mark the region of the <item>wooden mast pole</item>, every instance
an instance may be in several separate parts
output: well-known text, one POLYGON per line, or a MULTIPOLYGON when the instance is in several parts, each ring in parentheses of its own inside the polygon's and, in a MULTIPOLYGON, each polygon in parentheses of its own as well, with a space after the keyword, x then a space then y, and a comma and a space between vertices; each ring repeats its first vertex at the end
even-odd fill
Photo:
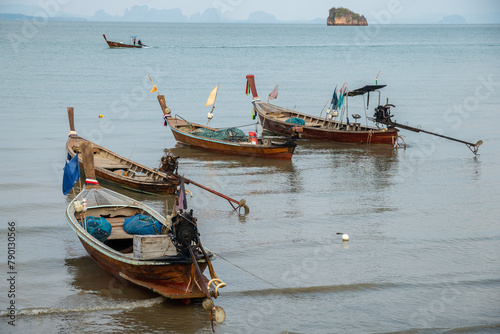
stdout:
POLYGON ((92 143, 86 141, 80 143, 81 151, 82 149, 83 161, 84 171, 86 179, 85 182, 85 186, 89 188, 100 187, 96 179, 95 174, 94 158, 93 147, 92 143))

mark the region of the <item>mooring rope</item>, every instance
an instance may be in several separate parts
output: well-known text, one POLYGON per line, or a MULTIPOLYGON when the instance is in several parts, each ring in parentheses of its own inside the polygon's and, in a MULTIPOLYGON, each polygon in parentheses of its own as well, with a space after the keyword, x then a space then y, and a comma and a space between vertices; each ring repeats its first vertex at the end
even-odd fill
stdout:
POLYGON ((258 279, 263 281, 277 288, 281 288, 280 287, 258 276, 239 266, 233 263, 222 256, 221 255, 214 252, 211 253, 213 253, 217 256, 226 261, 234 266, 247 273, 257 278, 258 279))
POLYGON ((246 127, 254 125, 259 124, 258 122, 254 123, 244 125, 236 126, 235 126, 223 128, 217 128, 220 130, 235 128, 246 127))
POLYGON ((373 133, 373 131, 374 130, 370 129, 368 135, 368 139, 367 143, 370 144, 371 142, 372 137, 373 133))

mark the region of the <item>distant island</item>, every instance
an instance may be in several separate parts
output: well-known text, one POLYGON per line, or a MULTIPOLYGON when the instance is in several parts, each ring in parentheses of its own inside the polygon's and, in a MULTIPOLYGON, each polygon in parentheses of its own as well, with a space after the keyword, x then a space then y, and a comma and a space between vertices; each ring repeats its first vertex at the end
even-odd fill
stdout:
POLYGON ((327 26, 367 26, 368 24, 366 18, 362 15, 360 15, 342 7, 338 8, 333 7, 329 11, 329 15, 327 19, 327 26))

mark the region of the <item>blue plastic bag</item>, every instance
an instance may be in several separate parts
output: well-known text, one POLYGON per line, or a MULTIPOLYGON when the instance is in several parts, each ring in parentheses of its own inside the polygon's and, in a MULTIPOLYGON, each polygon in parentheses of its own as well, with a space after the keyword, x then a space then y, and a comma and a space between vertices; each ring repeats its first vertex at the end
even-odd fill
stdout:
POLYGON ((96 217, 88 216, 85 221, 86 227, 87 232, 101 242, 105 242, 111 233, 112 225, 104 218, 100 217, 96 217))
POLYGON ((161 232, 163 226, 160 222, 153 218, 143 214, 139 214, 125 219, 123 226, 124 231, 129 234, 148 235, 159 235, 161 232))

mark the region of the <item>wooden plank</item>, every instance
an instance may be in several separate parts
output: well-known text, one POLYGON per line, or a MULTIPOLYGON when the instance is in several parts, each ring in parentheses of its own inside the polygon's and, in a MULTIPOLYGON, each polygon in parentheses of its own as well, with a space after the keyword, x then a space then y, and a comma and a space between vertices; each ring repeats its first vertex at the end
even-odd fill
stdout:
POLYGON ((113 228, 111 234, 107 239, 107 240, 126 239, 133 239, 133 235, 127 233, 122 229, 124 228, 113 228))
POLYGON ((114 218, 104 218, 111 224, 112 228, 111 233, 109 237, 108 236, 108 240, 121 239, 133 239, 134 235, 126 233, 123 229, 123 224, 126 217, 116 217, 114 218))
POLYGON ((176 255, 177 251, 175 247, 172 243, 168 235, 135 235, 133 242, 134 257, 139 258, 152 258, 159 257, 167 255, 176 255))
POLYGON ((128 165, 110 164, 100 164, 99 161, 96 165, 97 167, 107 169, 123 169, 125 170, 129 168, 129 166, 128 165))

